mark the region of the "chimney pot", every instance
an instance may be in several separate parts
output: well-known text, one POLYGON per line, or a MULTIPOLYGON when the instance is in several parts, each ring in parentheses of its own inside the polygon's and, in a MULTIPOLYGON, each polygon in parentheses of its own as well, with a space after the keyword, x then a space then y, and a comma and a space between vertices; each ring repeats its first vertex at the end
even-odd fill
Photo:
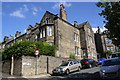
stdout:
POLYGON ((15 37, 16 37, 20 36, 21 32, 17 31, 16 32, 15 37))
POLYGON ((10 40, 9 39, 9 37, 8 36, 4 36, 4 41, 10 40))
POLYGON ((98 28, 97 32, 99 33, 97 34, 101 34, 101 33, 99 25, 97 28, 98 28))
POLYGON ((65 8, 63 4, 61 4, 60 7, 60 9, 64 9, 65 8))
POLYGON ((67 21, 67 14, 64 8, 65 8, 63 4, 61 4, 60 7, 60 18, 61 18, 66 21, 67 21))
POLYGON ((35 24, 38 25, 38 23, 35 24))

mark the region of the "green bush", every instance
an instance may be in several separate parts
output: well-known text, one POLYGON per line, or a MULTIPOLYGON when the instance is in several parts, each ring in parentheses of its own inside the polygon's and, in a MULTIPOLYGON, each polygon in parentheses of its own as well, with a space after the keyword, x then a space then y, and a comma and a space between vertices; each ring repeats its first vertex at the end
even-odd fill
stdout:
POLYGON ((56 49, 54 45, 52 45, 52 46, 45 42, 38 42, 36 43, 37 49, 38 50, 39 50, 41 55, 44 55, 55 56, 55 53, 56 49))
POLYGON ((54 46, 50 46, 49 44, 45 42, 41 42, 27 41, 23 41, 19 42, 16 42, 13 46, 9 46, 11 47, 5 49, 2 56, 3 59, 11 59, 12 54, 15 58, 18 58, 22 56, 22 55, 29 56, 35 56, 35 54, 34 54, 36 50, 39 50, 41 55, 44 55, 55 56, 55 47, 54 46))
POLYGON ((110 50, 106 50, 105 52, 106 54, 111 55, 112 53, 110 50))
POLYGON ((70 54, 69 58, 74 59, 75 59, 75 54, 70 54))
POLYGON ((0 51, 0 60, 2 58, 2 54, 4 51, 2 48, 0 51))

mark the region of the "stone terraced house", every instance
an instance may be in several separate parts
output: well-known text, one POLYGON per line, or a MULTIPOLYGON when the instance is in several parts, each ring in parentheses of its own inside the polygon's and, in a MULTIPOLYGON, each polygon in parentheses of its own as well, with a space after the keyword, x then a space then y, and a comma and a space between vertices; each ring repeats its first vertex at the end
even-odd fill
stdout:
POLYGON ((17 30, 15 38, 10 39, 7 37, 5 37, 3 42, 1 44, 1 49, 13 45, 14 42, 21 41, 26 39, 32 41, 40 41, 49 43, 51 45, 55 45, 57 48, 56 56, 60 57, 64 57, 68 58, 70 55, 71 54, 75 54, 77 59, 88 58, 90 58, 97 59, 96 46, 95 48, 94 34, 90 25, 88 21, 81 24, 78 24, 77 21, 74 21, 74 25, 73 25, 67 21, 67 14, 64 8, 64 6, 62 3, 60 6, 60 17, 58 17, 58 15, 53 14, 47 11, 46 12, 43 17, 41 21, 34 26, 29 25, 25 34, 20 35, 20 31, 19 33, 17 30))

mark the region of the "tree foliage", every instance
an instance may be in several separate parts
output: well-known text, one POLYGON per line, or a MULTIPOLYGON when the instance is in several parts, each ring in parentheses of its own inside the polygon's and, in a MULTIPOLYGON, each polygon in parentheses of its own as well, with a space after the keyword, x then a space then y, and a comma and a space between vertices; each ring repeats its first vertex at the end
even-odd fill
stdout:
POLYGON ((98 14, 104 17, 105 19, 104 24, 105 22, 105 28, 109 29, 107 30, 107 34, 108 38, 112 39, 113 43, 118 46, 120 46, 120 2, 98 2, 96 5, 99 7, 103 8, 102 12, 98 14))
POLYGON ((49 44, 44 42, 40 42, 26 41, 22 41, 20 42, 16 42, 13 46, 9 46, 11 47, 5 49, 2 56, 3 59, 11 59, 12 54, 15 58, 18 58, 22 56, 22 55, 27 56, 35 56, 35 54, 34 54, 36 50, 39 50, 41 55, 44 55, 55 56, 55 47, 50 45, 49 44))

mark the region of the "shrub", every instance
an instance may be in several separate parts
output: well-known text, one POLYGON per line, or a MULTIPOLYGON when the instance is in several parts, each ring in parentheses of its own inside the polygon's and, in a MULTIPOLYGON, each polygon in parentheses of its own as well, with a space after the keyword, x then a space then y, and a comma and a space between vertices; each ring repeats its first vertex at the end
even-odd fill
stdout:
POLYGON ((75 59, 75 54, 70 54, 69 58, 74 59, 75 59))
POLYGON ((110 50, 106 50, 105 52, 106 54, 111 55, 112 53, 110 50))
POLYGON ((106 50, 105 53, 107 59, 112 53, 110 50, 106 50))
POLYGON ((36 56, 34 54, 36 50, 39 50, 41 55, 44 55, 55 56, 55 47, 54 46, 50 46, 49 44, 45 42, 40 42, 28 41, 24 40, 26 41, 16 42, 13 46, 9 46, 11 47, 5 49, 3 55, 2 54, 3 59, 11 59, 12 54, 15 58, 18 58, 22 56, 22 55, 29 56, 36 56))

